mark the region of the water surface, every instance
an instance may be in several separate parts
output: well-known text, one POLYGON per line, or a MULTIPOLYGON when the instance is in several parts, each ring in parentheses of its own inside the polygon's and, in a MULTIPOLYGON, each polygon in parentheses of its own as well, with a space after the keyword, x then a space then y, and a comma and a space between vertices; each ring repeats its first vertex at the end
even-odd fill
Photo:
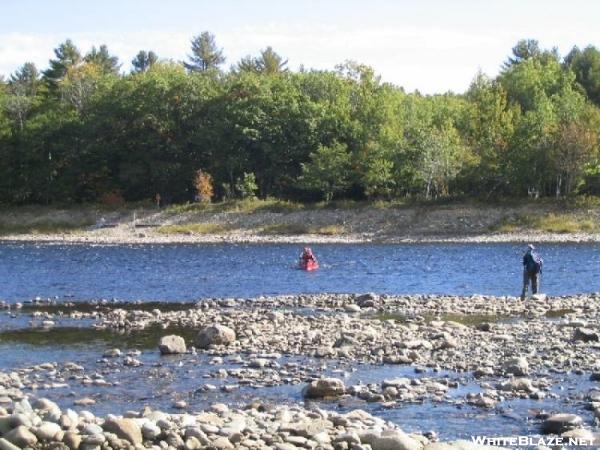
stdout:
MULTIPOLYGON (((112 246, 25 244, 0 243, 0 299, 16 301, 40 297, 71 298, 81 300, 108 298, 127 300, 189 301, 209 297, 253 297, 263 295, 330 292, 360 292, 371 291, 394 294, 473 294, 518 295, 520 290, 523 244, 509 244, 318 245, 313 247, 321 263, 321 270, 309 273, 293 268, 299 253, 299 246, 282 244, 262 245, 142 245, 112 246)), ((541 285, 543 292, 554 295, 588 292, 600 290, 600 244, 546 244, 539 246, 545 265, 541 285)))

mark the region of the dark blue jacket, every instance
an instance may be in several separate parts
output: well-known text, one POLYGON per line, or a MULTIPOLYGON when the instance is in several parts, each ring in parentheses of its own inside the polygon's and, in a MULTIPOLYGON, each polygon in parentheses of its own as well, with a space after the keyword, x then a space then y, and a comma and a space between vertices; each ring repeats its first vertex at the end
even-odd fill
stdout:
POLYGON ((539 256, 538 254, 532 251, 528 251, 523 257, 523 265, 525 269, 526 269, 528 273, 535 273, 540 272, 541 274, 543 264, 543 260, 539 256))

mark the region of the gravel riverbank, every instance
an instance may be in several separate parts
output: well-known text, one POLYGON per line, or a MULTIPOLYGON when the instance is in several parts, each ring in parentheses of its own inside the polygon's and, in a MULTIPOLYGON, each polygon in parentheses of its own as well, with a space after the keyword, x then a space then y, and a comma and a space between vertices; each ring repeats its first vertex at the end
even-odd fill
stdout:
POLYGON ((178 208, 159 210, 149 208, 109 210, 87 207, 65 210, 58 209, 24 208, 4 212, 0 217, 1 240, 10 241, 32 241, 99 244, 229 243, 365 243, 371 242, 394 243, 429 242, 600 242, 600 233, 594 232, 600 220, 600 208, 573 209, 563 219, 568 226, 559 232, 546 232, 519 226, 504 227, 519 222, 528 217, 555 218, 565 213, 563 207, 532 204, 519 206, 467 205, 456 204, 444 206, 410 206, 379 208, 373 205, 346 209, 296 209, 274 212, 259 208, 249 211, 226 210, 222 211, 178 208), (579 223, 586 223, 590 231, 571 231, 579 223))
MULTIPOLYGON (((405 405, 446 405, 453 408, 475 408, 493 415, 470 419, 473 429, 517 401, 534 402, 527 415, 541 441, 549 435, 598 440, 600 413, 600 293, 560 297, 536 296, 525 301, 512 297, 472 296, 390 296, 373 294, 297 295, 243 299, 204 299, 195 304, 164 305, 122 304, 107 301, 84 305, 40 301, 29 304, 3 304, 3 317, 28 318, 28 330, 60 330, 64 323, 81 323, 99 333, 143 333, 153 329, 155 359, 143 359, 147 351, 107 345, 95 364, 57 361, 0 372, 0 448, 174 448, 241 448, 402 449, 429 450, 479 448, 474 442, 444 440, 444 429, 403 432, 403 421, 382 419, 377 411, 392 411, 405 405), (199 369, 208 360, 208 372, 194 383, 196 396, 220 395, 221 401, 199 409, 184 395, 173 397, 172 411, 159 412, 151 403, 146 408, 96 415, 89 412, 100 397, 75 395, 69 408, 63 395, 54 399, 52 393, 84 384, 89 389, 110 389, 124 370, 146 377, 150 371, 161 370, 161 377, 173 379, 199 369), (267 399, 267 390, 286 385, 302 387, 303 403, 291 398, 279 404, 260 399, 239 407, 229 403, 239 390, 254 389, 267 399), (378 367, 403 376, 378 377, 378 367), (348 375, 357 370, 369 381, 365 383, 348 375), (348 403, 357 407, 340 411, 331 407, 348 403), (169 367, 171 355, 180 355, 179 363, 169 367), (303 359, 291 363, 290 357, 303 359)), ((7 331, 0 334, 0 343, 12 338, 7 331)))

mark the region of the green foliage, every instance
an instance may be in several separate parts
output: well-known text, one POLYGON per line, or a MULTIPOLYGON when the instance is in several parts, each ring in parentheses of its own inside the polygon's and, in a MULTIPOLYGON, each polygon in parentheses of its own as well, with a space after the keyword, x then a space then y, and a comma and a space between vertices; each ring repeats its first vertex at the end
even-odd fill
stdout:
POLYGON ((153 66, 158 60, 158 56, 152 51, 148 51, 142 50, 138 52, 138 53, 131 62, 132 66, 132 73, 141 73, 145 72, 153 66))
POLYGON ((165 204, 195 201, 194 176, 198 167, 211 174, 215 205, 187 205, 191 212, 203 208, 239 211, 269 210, 294 211, 299 204, 276 199, 335 202, 339 204, 381 199, 391 202, 449 200, 457 196, 521 198, 533 191, 543 197, 600 193, 600 110, 598 106, 600 53, 596 48, 573 49, 562 62, 556 50, 543 50, 535 40, 519 41, 496 80, 479 73, 466 93, 423 96, 383 82, 370 67, 348 60, 333 71, 290 71, 286 60, 268 46, 258 56, 244 58, 228 74, 218 71, 225 59, 212 34, 205 32, 193 39, 191 56, 186 63, 160 62, 153 51, 140 51, 132 62, 132 73, 120 76, 118 61, 105 46, 93 47, 84 57, 70 39, 59 45, 41 77, 33 63, 26 63, 0 84, 0 201, 7 204, 97 202, 113 195, 128 201, 149 201, 159 193, 165 204))
POLYGON ((117 75, 119 71, 120 65, 118 61, 118 57, 110 55, 106 45, 101 45, 97 50, 95 46, 93 46, 90 52, 84 57, 84 61, 97 67, 101 73, 117 75))
POLYGON ((309 189, 314 189, 323 193, 326 201, 331 201, 334 194, 342 192, 350 186, 350 178, 351 160, 346 145, 336 142, 329 146, 320 145, 316 152, 310 154, 310 162, 302 165, 302 183, 309 189))
POLYGON ((225 58, 221 49, 218 49, 214 35, 206 31, 195 37, 191 40, 192 48, 192 53, 188 56, 189 62, 184 63, 184 65, 190 72, 203 72, 211 70, 216 70, 219 66, 225 62, 225 58))
POLYGON ((255 198, 258 190, 258 186, 256 182, 256 176, 252 173, 248 173, 244 172, 242 177, 238 179, 235 188, 239 194, 240 198, 244 199, 251 198, 255 198))
POLYGON ((79 50, 69 38, 64 43, 60 44, 54 51, 56 58, 49 61, 50 66, 47 70, 43 72, 43 78, 48 82, 51 87, 56 87, 58 83, 67 73, 68 69, 77 65, 81 62, 82 58, 81 54, 79 50))

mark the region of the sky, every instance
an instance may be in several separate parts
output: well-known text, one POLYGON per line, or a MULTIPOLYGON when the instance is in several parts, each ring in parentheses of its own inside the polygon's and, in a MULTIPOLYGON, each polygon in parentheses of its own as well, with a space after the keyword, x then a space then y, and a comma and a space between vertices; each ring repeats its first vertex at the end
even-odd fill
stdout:
POLYGON ((190 50, 190 39, 204 31, 212 32, 227 59, 225 69, 248 55, 255 55, 268 46, 286 58, 291 69, 295 70, 301 65, 309 69, 331 69, 348 59, 372 66, 383 80, 403 87, 408 91, 418 90, 423 93, 465 92, 478 70, 494 77, 519 39, 536 38, 543 48, 557 47, 563 56, 575 45, 582 48, 588 45, 600 46, 600 1, 594 0, 502 0, 278 0, 101 0, 0 0, 0 74, 7 76, 27 61, 33 61, 41 70, 46 68, 55 48, 69 37, 84 53, 94 45, 106 44, 111 52, 121 58, 123 72, 129 70, 131 60, 140 49, 153 50, 162 58, 184 61, 190 50))

